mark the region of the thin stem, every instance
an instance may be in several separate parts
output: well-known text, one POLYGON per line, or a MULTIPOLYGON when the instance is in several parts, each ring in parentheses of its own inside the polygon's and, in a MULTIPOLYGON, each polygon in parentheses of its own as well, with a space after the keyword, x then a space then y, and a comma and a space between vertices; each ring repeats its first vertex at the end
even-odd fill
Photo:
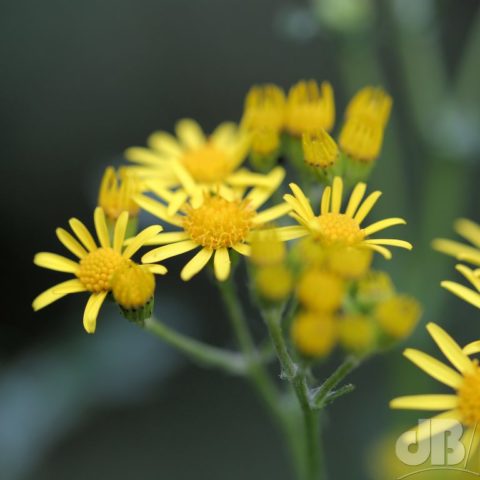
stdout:
POLYGON ((318 413, 312 409, 309 399, 309 389, 305 375, 292 359, 288 351, 284 338, 281 325, 281 314, 280 310, 268 309, 262 311, 282 368, 282 377, 288 380, 293 388, 303 413, 306 439, 307 453, 307 478, 313 480, 319 478, 321 467, 318 418, 318 413))
POLYGON ((255 346, 242 309, 232 278, 230 276, 225 282, 217 282, 237 341, 243 353, 248 359, 247 375, 252 385, 260 395, 273 418, 283 430, 291 452, 295 468, 301 479, 304 475, 302 457, 302 442, 297 440, 297 428, 290 412, 282 408, 284 402, 281 394, 266 371, 262 358, 255 346))
POLYGON ((326 402, 330 400, 332 391, 346 376, 360 364, 360 359, 353 356, 349 356, 344 361, 326 381, 313 393, 312 402, 315 408, 321 409, 325 406, 326 402))
POLYGON ((170 345, 176 348, 187 355, 194 361, 200 364, 221 369, 231 374, 242 375, 246 374, 248 367, 248 363, 242 355, 219 348, 211 346, 199 341, 190 338, 173 330, 153 317, 145 321, 145 329, 163 340, 170 345))

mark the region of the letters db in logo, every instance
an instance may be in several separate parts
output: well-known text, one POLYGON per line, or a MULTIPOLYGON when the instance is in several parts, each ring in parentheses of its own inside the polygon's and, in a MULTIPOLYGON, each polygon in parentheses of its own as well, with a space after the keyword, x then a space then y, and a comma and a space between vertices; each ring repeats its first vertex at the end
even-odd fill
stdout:
MULTIPOLYGON (((480 478, 480 473, 467 470, 469 460, 473 454, 479 455, 473 451, 473 441, 463 438, 464 430, 462 424, 454 420, 448 419, 429 419, 419 421, 418 428, 406 432, 397 439, 396 446, 396 454, 399 460, 406 465, 419 468, 400 478, 405 478, 427 470, 455 470, 471 473, 473 478, 480 478)), ((476 427, 471 438, 475 437, 476 427)))

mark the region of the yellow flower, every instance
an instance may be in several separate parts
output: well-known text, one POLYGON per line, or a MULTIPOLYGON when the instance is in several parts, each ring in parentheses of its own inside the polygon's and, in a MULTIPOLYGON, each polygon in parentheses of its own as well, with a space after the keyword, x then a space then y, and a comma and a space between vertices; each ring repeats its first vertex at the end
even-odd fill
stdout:
POLYGON ((283 90, 279 87, 273 84, 253 86, 249 91, 245 99, 243 116, 241 123, 242 127, 248 130, 267 130, 273 132, 278 132, 282 129, 284 121, 286 99, 283 90))
MULTIPOLYGON (((117 269, 126 263, 131 262, 130 258, 150 239, 156 235, 162 230, 161 226, 150 226, 134 237, 126 248, 122 247, 128 222, 128 212, 122 212, 115 224, 112 244, 107 227, 104 212, 101 207, 96 207, 94 215, 94 220, 99 246, 83 223, 74 217, 70 219, 69 224, 78 240, 67 231, 61 228, 56 229, 57 237, 64 246, 80 260, 75 261, 57 254, 46 252, 42 252, 35 255, 34 262, 38 266, 57 271, 74 274, 75 278, 56 285, 37 296, 33 302, 33 309, 36 311, 71 293, 84 292, 90 292, 90 296, 85 308, 83 322, 85 329, 88 333, 94 333, 99 310, 107 295, 112 289, 111 280, 117 269)), ((148 267, 152 273, 162 274, 166 273, 166 268, 160 265, 153 265, 148 267)))
POLYGON ((166 132, 155 132, 148 139, 148 148, 133 147, 126 150, 125 155, 128 160, 140 164, 141 168, 129 167, 144 179, 145 184, 155 193, 165 198, 169 205, 169 214, 173 215, 184 202, 191 198, 198 203, 205 192, 219 192, 232 198, 236 190, 251 186, 269 186, 265 175, 239 168, 246 158, 250 142, 248 134, 232 123, 221 123, 210 136, 206 137, 198 123, 190 119, 183 119, 176 123, 176 131, 178 139, 166 132))
POLYGON ((377 159, 380 153, 383 141, 384 131, 384 127, 378 122, 367 118, 357 117, 353 117, 346 120, 341 130, 339 138, 339 144, 343 152, 354 159, 366 163, 370 163, 377 159))
POLYGON ((302 273, 297 289, 297 295, 300 303, 310 310, 319 311, 332 312, 340 307, 345 293, 345 283, 337 276, 330 272, 314 268, 311 268, 302 273))
POLYGON ((132 200, 135 194, 140 192, 140 187, 137 179, 125 169, 121 169, 116 173, 114 167, 108 167, 105 171, 101 183, 98 200, 98 204, 103 210, 108 219, 112 220, 116 220, 123 211, 127 211, 131 217, 137 217, 139 210, 139 206, 132 200))
POLYGON ((340 343, 345 350, 357 353, 365 353, 372 350, 374 348, 376 340, 376 329, 370 318, 364 315, 358 314, 346 314, 341 317, 339 325, 339 339, 340 343))
POLYGON ((217 279, 221 281, 228 279, 230 271, 230 261, 229 250, 233 249, 243 255, 250 255, 250 243, 253 232, 265 229, 264 224, 272 221, 286 214, 292 208, 287 204, 281 204, 267 209, 260 213, 257 212, 258 208, 266 202, 281 182, 284 173, 274 169, 269 176, 270 188, 256 187, 243 196, 231 199, 220 194, 205 194, 198 204, 189 203, 180 209, 178 214, 170 216, 166 207, 161 203, 143 195, 137 196, 136 200, 141 207, 161 219, 181 229, 175 232, 169 232, 158 235, 149 242, 150 245, 163 245, 149 252, 142 257, 143 263, 154 263, 199 248, 201 249, 184 267, 181 273, 182 280, 188 280, 204 268, 212 256, 214 256, 214 271, 217 279))
MULTIPOLYGON (((454 227, 456 232, 472 244, 473 246, 463 244, 463 243, 446 239, 437 239, 433 241, 433 248, 443 253, 453 256, 459 260, 469 262, 476 266, 480 266, 480 225, 466 219, 460 219, 455 222, 454 227)), ((456 282, 448 281, 441 282, 442 286, 469 303, 480 309, 480 269, 473 270, 465 265, 457 265, 456 268, 473 286, 475 290, 469 288, 456 282)))
POLYGON ((278 302, 288 297, 292 289, 293 279, 290 271, 283 263, 278 265, 271 265, 258 268, 255 273, 255 283, 257 291, 264 299, 274 302, 278 302))
POLYGON ((448 420, 459 422, 468 430, 463 438, 474 436, 472 452, 476 450, 480 439, 480 431, 476 428, 480 420, 480 367, 477 360, 472 361, 468 356, 469 350, 468 346, 463 350, 445 331, 435 324, 429 323, 426 328, 442 352, 455 368, 455 370, 423 352, 412 349, 406 349, 404 355, 417 366, 438 381, 454 389, 454 394, 419 395, 400 397, 391 401, 390 406, 395 409, 406 409, 440 411, 444 412, 432 418, 445 420, 445 422, 424 422, 418 427, 417 438, 418 442, 442 432, 448 428, 448 420))
POLYGON ((337 145, 331 136, 323 129, 320 129, 307 133, 302 134, 302 144, 305 163, 313 167, 325 169, 331 167, 337 162, 339 155, 339 151, 337 145))
POLYGON ((284 242, 281 241, 276 234, 274 229, 252 233, 251 240, 250 239, 251 246, 250 261, 257 266, 268 266, 281 264, 285 259, 287 254, 287 250, 284 242))
POLYGON ((289 184, 294 195, 287 194, 283 197, 292 207, 293 211, 290 215, 298 222, 299 226, 285 227, 277 230, 281 239, 286 240, 309 236, 325 247, 339 246, 344 247, 364 247, 369 248, 381 254, 387 259, 391 259, 391 252, 384 246, 395 246, 410 250, 412 246, 406 241, 394 239, 369 239, 371 235, 392 226, 407 223, 402 218, 389 218, 374 223, 363 229, 361 224, 382 194, 378 191, 373 192, 362 202, 366 189, 366 184, 358 183, 352 193, 345 211, 341 214, 343 183, 341 177, 335 177, 332 187, 326 187, 322 195, 320 215, 316 216, 313 211, 310 203, 300 188, 295 184, 289 184))
POLYGON ((311 133, 316 131, 320 128, 330 132, 333 127, 335 119, 335 110, 333 90, 329 82, 323 82, 320 86, 313 79, 308 81, 301 81, 290 88, 287 100, 285 126, 287 130, 291 135, 299 137, 306 133, 311 133))
POLYGON ((374 317, 383 331, 388 335, 397 339, 402 339, 409 336, 417 324, 421 314, 421 308, 419 304, 414 298, 404 295, 394 295, 378 304, 374 312, 374 317))
POLYGON ((338 332, 336 322, 330 315, 322 313, 300 312, 295 318, 292 324, 291 331, 292 339, 296 347, 302 354, 313 357, 322 357, 326 356, 332 351, 336 344, 338 332))
POLYGON ((116 270, 111 279, 112 294, 117 304, 124 309, 129 310, 139 309, 149 302, 153 297, 155 286, 155 279, 150 265, 138 265, 133 262, 125 262, 116 270))
POLYGON ((383 128, 385 127, 389 119, 393 102, 391 96, 386 93, 382 88, 378 88, 367 86, 356 93, 349 103, 347 107, 345 115, 346 119, 356 118, 354 117, 370 120, 378 124, 383 128))

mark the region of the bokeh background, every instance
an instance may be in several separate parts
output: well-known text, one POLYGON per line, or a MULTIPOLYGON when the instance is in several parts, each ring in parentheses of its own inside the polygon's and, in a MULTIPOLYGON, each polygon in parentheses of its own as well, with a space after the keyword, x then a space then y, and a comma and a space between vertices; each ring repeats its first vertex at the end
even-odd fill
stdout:
MULTIPOLYGON (((223 120, 239 120, 244 94, 253 83, 274 82, 286 88, 301 78, 329 79, 334 86, 339 115, 352 93, 366 84, 383 85, 394 97, 395 105, 384 148, 370 183, 385 192, 375 215, 403 215, 410 221, 405 236, 417 246, 412 254, 397 252, 392 263, 378 262, 392 274, 399 289, 419 297, 425 310, 422 323, 408 343, 435 352, 422 324, 433 320, 447 327, 462 343, 479 337, 478 311, 439 288, 441 278, 457 279, 452 260, 431 251, 429 243, 436 236, 452 236, 451 223, 460 215, 479 221, 480 99, 480 3, 476 0, 109 0, 99 1, 0 1, 1 194, 3 291, 0 327, 0 476, 1 480, 160 479, 292 479, 281 440, 254 394, 240 380, 198 368, 166 346, 124 321, 113 307, 103 309, 97 333, 90 337, 82 331, 81 318, 85 297, 71 296, 34 315, 29 304, 33 297, 56 281, 55 275, 31 265, 35 251, 59 249, 53 230, 72 216, 90 220, 102 171, 109 164, 120 164, 125 147, 143 144, 149 132, 159 128, 170 130, 177 119, 190 115, 210 129, 223 120)), ((379 470, 370 449, 390 431, 398 431, 416 421, 416 415, 388 411, 387 402, 393 395, 431 391, 434 384, 400 357, 402 345, 385 356, 374 358, 351 378, 358 390, 331 407, 326 426, 326 444, 331 478, 365 480, 379 470)), ((175 328, 212 343, 229 345, 229 332, 215 290, 201 277, 182 286, 173 274, 159 283, 158 315, 175 328)), ((260 321, 251 322, 258 336, 266 334, 260 321)), ((179 265, 172 261, 172 271, 177 274, 179 265)))

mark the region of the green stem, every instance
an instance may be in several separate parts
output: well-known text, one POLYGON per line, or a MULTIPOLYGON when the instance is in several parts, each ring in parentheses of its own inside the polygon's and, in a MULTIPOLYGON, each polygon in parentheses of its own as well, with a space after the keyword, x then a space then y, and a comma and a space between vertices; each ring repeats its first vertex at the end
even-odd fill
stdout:
POLYGON ((281 325, 281 313, 279 310, 269 309, 262 312, 267 325, 282 368, 282 377, 288 380, 292 386, 301 408, 303 415, 305 429, 306 443, 307 478, 312 480, 322 478, 321 448, 319 442, 319 423, 318 412, 314 411, 311 406, 309 396, 309 389, 306 378, 302 371, 295 363, 290 356, 284 338, 281 325))
POLYGON ((248 367, 248 363, 244 357, 240 354, 221 349, 190 338, 175 331, 152 317, 145 321, 145 329, 163 340, 170 345, 176 348, 187 355, 194 361, 206 366, 218 368, 231 374, 242 375, 246 374, 248 367))
POLYGON ((295 411, 283 409, 284 400, 266 370, 259 353, 255 346, 233 283, 231 276, 225 282, 217 282, 237 341, 242 351, 249 361, 247 375, 252 385, 260 395, 273 418, 283 431, 290 450, 296 471, 300 478, 304 477, 302 441, 298 441, 298 436, 295 418, 295 411))
POLYGON ((315 408, 321 409, 325 406, 326 402, 329 402, 331 398, 332 390, 353 370, 360 364, 360 359, 353 356, 349 356, 344 361, 326 381, 314 392, 312 402, 315 408))

